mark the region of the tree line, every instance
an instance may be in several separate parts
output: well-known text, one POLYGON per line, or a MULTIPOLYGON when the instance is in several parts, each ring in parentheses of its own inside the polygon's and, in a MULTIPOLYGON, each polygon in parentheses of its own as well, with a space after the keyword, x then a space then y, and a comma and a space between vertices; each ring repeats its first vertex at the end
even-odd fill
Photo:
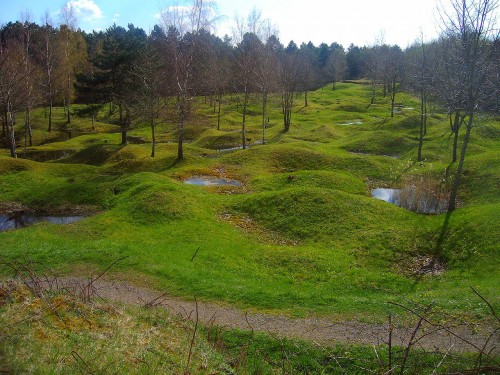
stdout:
POLYGON ((398 93, 403 89, 417 95, 420 101, 418 161, 422 161, 422 145, 426 135, 429 102, 439 106, 450 117, 450 132, 454 135, 453 160, 459 162, 455 181, 458 186, 465 156, 476 113, 482 111, 498 112, 500 64, 498 30, 494 22, 498 0, 451 0, 452 7, 441 12, 441 35, 434 41, 425 41, 423 36, 406 49, 380 41, 374 45, 360 47, 352 44, 346 49, 338 43, 315 45, 311 42, 298 45, 291 40, 286 46, 282 44, 272 23, 255 10, 245 19, 237 19, 232 37, 215 35, 215 19, 211 18, 213 2, 193 0, 191 7, 171 7, 161 13, 161 22, 148 33, 132 24, 125 28, 114 24, 106 30, 87 33, 77 28, 74 9, 69 6, 62 8, 58 27, 46 15, 40 25, 31 21, 29 14, 22 15, 22 20, 6 24, 0 28, 0 97, 3 145, 17 158, 15 124, 20 121, 24 124, 24 146, 32 145, 30 110, 43 105, 48 108, 47 131, 52 131, 52 107, 63 105, 68 125, 72 120, 72 102, 86 105, 80 113, 92 117, 92 124, 98 111, 106 105, 117 112, 124 145, 130 124, 138 122, 146 123, 151 127, 152 141, 151 157, 155 155, 155 127, 162 119, 168 100, 175 100, 178 137, 178 158, 183 159, 184 130, 195 96, 209 95, 220 128, 220 107, 223 95, 231 93, 239 96, 241 112, 241 141, 243 148, 247 147, 246 120, 250 95, 262 99, 262 143, 266 142, 267 104, 270 93, 281 97, 284 133, 290 129, 294 101, 301 92, 307 107, 307 92, 322 87, 331 87, 335 91, 335 83, 344 80, 366 79, 371 85, 371 104, 375 103, 376 94, 390 98, 390 116, 394 116, 398 93), (465 127, 464 139, 459 151, 459 133, 465 127))

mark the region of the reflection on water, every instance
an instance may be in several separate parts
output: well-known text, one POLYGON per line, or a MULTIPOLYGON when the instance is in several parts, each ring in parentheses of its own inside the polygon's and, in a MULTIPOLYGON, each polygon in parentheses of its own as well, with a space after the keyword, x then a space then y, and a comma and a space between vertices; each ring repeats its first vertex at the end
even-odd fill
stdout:
POLYGON ((54 150, 50 151, 32 151, 27 153, 27 158, 34 161, 40 162, 44 162, 52 160, 59 160, 70 156, 76 152, 73 150, 54 150))
POLYGON ((360 120, 355 120, 353 121, 340 124, 341 125, 347 126, 350 125, 360 125, 364 123, 360 120))
MULTIPOLYGON (((233 147, 217 149, 217 151, 221 152, 225 152, 239 150, 243 149, 243 147, 241 146, 235 146, 237 147, 233 147)), ((263 143, 263 141, 262 140, 258 140, 252 144, 247 144, 246 147, 247 149, 258 145, 262 145, 263 143)))
POLYGON ((221 178, 205 177, 192 177, 192 178, 185 180, 184 183, 193 185, 204 186, 232 186, 239 187, 242 185, 239 181, 221 178))
POLYGON ((17 214, 13 215, 0 215, 0 232, 9 230, 18 229, 24 228, 37 223, 43 221, 55 224, 68 224, 73 223, 80 220, 84 218, 84 216, 40 216, 25 214, 17 214))
POLYGON ((401 189, 379 188, 372 190, 372 197, 383 200, 387 202, 417 213, 433 214, 437 214, 445 212, 447 208, 447 201, 438 199, 432 192, 417 190, 414 185, 401 189))
POLYGON ((372 197, 394 204, 398 205, 398 202, 397 197, 399 194, 397 189, 379 188, 372 190, 372 197))

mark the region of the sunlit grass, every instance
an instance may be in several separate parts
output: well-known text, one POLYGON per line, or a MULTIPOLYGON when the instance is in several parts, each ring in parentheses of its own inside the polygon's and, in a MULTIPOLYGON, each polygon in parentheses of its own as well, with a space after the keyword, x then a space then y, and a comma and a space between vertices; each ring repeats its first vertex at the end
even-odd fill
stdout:
MULTIPOLYGON (((415 163, 418 143, 418 103, 411 95, 401 94, 397 100, 403 103, 403 112, 390 119, 390 101, 380 96, 370 106, 370 86, 338 83, 334 92, 329 85, 308 94, 307 108, 302 94, 295 97, 290 132, 283 133, 279 95, 270 95, 266 145, 253 145, 262 139, 261 97, 252 95, 247 120, 250 149, 220 152, 216 150, 241 146, 241 108, 236 95, 223 97, 221 128, 216 131, 217 119, 208 99, 196 98, 186 129, 185 160, 177 161, 175 102, 169 98, 169 120, 157 126, 156 158, 150 158, 150 129, 143 123, 134 124, 128 135, 141 138, 141 143, 122 145, 115 114, 109 116, 109 107, 100 112, 95 132, 91 132, 90 119, 74 117, 72 127, 88 134, 41 145, 47 136, 42 108, 34 114, 36 129, 35 146, 28 149, 32 154, 71 150, 71 155, 44 163, 10 159, 5 151, 0 158, 0 202, 19 202, 38 209, 89 205, 97 215, 64 227, 42 223, 19 231, 0 233, 1 255, 9 259, 29 256, 71 272, 87 264, 102 265, 125 254, 130 258, 116 270, 122 275, 144 275, 151 286, 166 288, 178 296, 227 301, 240 306, 303 315, 313 313, 360 319, 383 319, 387 313, 387 302, 399 295, 424 302, 438 301, 445 308, 464 314, 485 312, 483 307, 455 298, 473 285, 482 288, 496 306, 494 285, 498 285, 498 202, 499 196, 498 121, 486 117, 473 134, 460 193, 460 209, 453 214, 438 254, 446 267, 442 276, 415 276, 403 268, 420 255, 435 255, 444 215, 430 216, 417 214, 369 197, 374 187, 401 187, 405 182, 428 174, 449 184, 455 165, 450 166, 451 141, 446 115, 432 114, 423 147, 424 163, 415 163), (203 175, 236 179, 244 184, 242 189, 208 188, 184 185, 184 178, 203 175), (190 259, 198 247, 200 251, 192 263, 190 259)), ((56 109, 57 128, 66 129, 62 108, 56 109)))

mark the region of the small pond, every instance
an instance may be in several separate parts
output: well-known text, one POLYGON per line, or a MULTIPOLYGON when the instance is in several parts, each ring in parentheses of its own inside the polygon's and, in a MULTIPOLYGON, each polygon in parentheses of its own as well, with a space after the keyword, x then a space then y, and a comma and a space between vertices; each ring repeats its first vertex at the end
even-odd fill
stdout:
MULTIPOLYGON (((226 148, 217 149, 217 151, 221 152, 225 152, 239 150, 243 149, 242 145, 238 146, 226 148)), ((258 145, 262 145, 263 144, 263 140, 259 140, 251 144, 248 144, 247 142, 246 147, 247 149, 258 145)))
POLYGON ((352 125, 360 125, 364 123, 360 120, 353 120, 353 121, 340 124, 341 125, 345 126, 352 125))
POLYGON ((32 214, 20 213, 22 214, 17 213, 12 215, 0 215, 0 232, 9 230, 18 229, 24 228, 37 223, 43 221, 55 224, 70 224, 85 218, 85 216, 39 216, 32 214))
POLYGON ((52 150, 50 151, 31 151, 26 154, 27 158, 34 161, 40 162, 44 162, 54 160, 58 160, 66 158, 73 155, 76 152, 73 150, 52 150))
POLYGON ((217 151, 222 152, 226 152, 238 150, 243 149, 243 147, 241 146, 235 146, 237 147, 233 147, 227 148, 217 149, 217 151))
POLYGON ((413 185, 402 189, 378 188, 372 190, 372 197, 379 199, 417 213, 433 214, 437 214, 445 212, 447 208, 447 201, 438 199, 431 193, 424 191, 418 191, 413 185))
POLYGON ((229 186, 240 187, 242 184, 238 181, 229 179, 209 177, 205 176, 200 176, 198 177, 193 177, 183 181, 184 183, 193 185, 204 186, 229 186))

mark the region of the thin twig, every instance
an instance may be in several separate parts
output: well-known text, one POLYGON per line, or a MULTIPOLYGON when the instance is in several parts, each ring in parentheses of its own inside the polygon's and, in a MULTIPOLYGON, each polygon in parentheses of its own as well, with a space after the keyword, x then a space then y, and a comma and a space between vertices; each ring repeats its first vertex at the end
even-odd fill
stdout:
POLYGON ((415 342, 415 338, 421 326, 425 319, 425 317, 423 316, 431 309, 432 305, 428 305, 428 306, 424 311, 424 315, 419 316, 419 320, 414 329, 412 333, 409 341, 404 353, 401 365, 400 374, 403 375, 407 359, 411 349, 415 342))
POLYGON ((128 256, 124 256, 114 261, 102 272, 95 278, 94 279, 91 275, 90 282, 83 289, 83 291, 84 297, 87 297, 89 302, 90 301, 91 291, 94 283, 99 279, 105 274, 106 274, 109 269, 116 264, 121 261, 127 258, 128 258, 128 256), (86 296, 85 295, 85 291, 89 294, 86 296))
POLYGON ((75 360, 79 368, 82 373, 87 373, 93 374, 94 373, 90 367, 80 355, 76 351, 72 351, 71 354, 75 360), (82 368, 81 369, 81 364, 82 362, 85 366, 85 368, 86 372, 84 372, 82 368))
MULTIPOLYGON (((421 318, 427 323, 435 327, 439 327, 446 331, 448 333, 455 337, 471 346, 475 349, 479 351, 483 350, 473 343, 457 334, 448 328, 440 324, 437 324, 430 321, 426 318, 421 316, 419 313, 408 307, 398 303, 394 302, 389 302, 389 303, 400 307, 412 313, 418 317, 421 318)), ((489 356, 490 355, 487 356, 491 358, 492 359, 494 359, 489 356)))
POLYGON ((191 261, 192 263, 194 259, 198 253, 198 252, 200 249, 200 248, 199 246, 193 255, 191 259, 191 261))
POLYGON ((186 373, 189 368, 191 360, 192 352, 196 335, 198 327, 199 320, 198 303, 196 296, 195 297, 195 314, 196 312, 195 318, 196 316, 195 322, 195 326, 193 332, 192 338, 191 339, 189 352, 186 367, 186 373))
POLYGON ((500 324, 500 318, 499 318, 491 304, 490 305, 489 301, 484 298, 476 289, 471 286, 470 287, 474 293, 486 303, 493 315, 497 320, 500 324))

